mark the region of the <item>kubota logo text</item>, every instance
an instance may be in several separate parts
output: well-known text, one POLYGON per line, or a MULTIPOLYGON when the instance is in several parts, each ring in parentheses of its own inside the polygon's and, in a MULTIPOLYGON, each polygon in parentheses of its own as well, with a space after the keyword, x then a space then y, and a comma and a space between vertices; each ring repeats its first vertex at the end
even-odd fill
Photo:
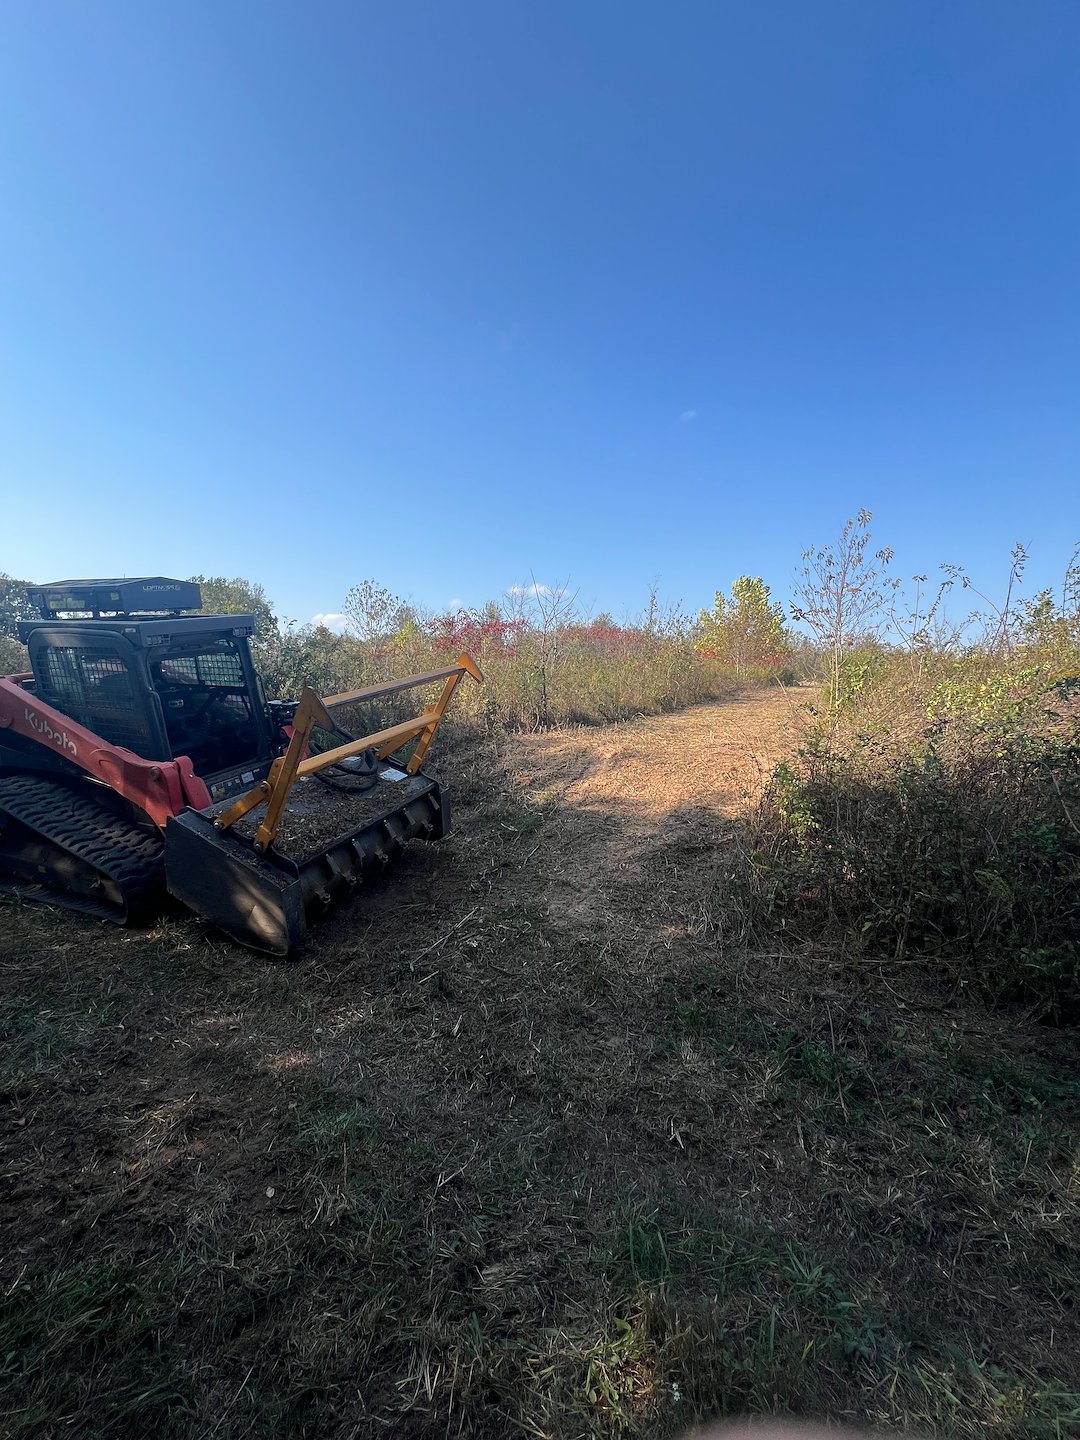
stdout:
POLYGON ((53 728, 50 723, 25 706, 24 709, 25 717, 32 729, 54 743, 59 748, 68 752, 74 757, 78 754, 77 747, 69 737, 66 731, 58 731, 53 728))

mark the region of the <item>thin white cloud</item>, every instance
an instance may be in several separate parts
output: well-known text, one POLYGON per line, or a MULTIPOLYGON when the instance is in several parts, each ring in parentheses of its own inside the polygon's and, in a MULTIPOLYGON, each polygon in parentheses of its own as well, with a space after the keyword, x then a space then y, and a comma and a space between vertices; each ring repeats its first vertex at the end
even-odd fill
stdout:
POLYGON ((447 601, 447 609, 450 611, 456 611, 462 608, 464 604, 462 597, 456 597, 447 601))
POLYGON ((693 409, 689 409, 682 412, 679 417, 680 423, 688 423, 697 418, 698 412, 693 409))
POLYGON ((317 626, 321 626, 338 633, 344 632, 348 623, 348 618, 344 613, 330 612, 328 613, 319 613, 312 616, 311 623, 317 626))
POLYGON ((545 584, 533 582, 527 585, 510 585, 505 592, 509 597, 525 597, 530 596, 537 598, 557 593, 550 587, 545 584))

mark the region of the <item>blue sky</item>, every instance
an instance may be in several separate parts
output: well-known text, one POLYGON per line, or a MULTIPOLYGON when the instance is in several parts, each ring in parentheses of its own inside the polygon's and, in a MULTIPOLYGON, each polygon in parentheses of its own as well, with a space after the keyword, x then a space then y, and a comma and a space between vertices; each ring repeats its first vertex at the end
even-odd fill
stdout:
POLYGON ((368 575, 427 606, 481 602, 523 579, 571 582, 585 601, 618 613, 641 606, 651 581, 693 609, 746 570, 787 594, 802 548, 827 539, 863 504, 903 573, 960 560, 984 588, 1001 588, 1013 540, 1032 543, 1031 586, 1056 578, 1080 529, 1080 5, 1067 2, 795 0, 656 4, 586 0, 283 4, 276 0, 55 0, 2 7, 0 47, 0 568, 40 581, 72 574, 239 573, 261 580, 284 615, 337 611, 347 586, 368 575))

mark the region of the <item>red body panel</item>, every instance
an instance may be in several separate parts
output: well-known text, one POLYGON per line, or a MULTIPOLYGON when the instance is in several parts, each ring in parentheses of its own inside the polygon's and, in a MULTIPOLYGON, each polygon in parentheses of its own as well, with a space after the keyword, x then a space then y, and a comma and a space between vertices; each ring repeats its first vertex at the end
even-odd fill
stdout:
POLYGON ((44 747, 55 749, 65 758, 104 783, 147 814, 160 827, 188 806, 201 810, 212 802, 204 781, 195 775, 191 760, 184 756, 170 761, 149 761, 122 747, 113 745, 26 691, 21 683, 32 677, 21 675, 0 678, 0 733, 8 729, 44 747))

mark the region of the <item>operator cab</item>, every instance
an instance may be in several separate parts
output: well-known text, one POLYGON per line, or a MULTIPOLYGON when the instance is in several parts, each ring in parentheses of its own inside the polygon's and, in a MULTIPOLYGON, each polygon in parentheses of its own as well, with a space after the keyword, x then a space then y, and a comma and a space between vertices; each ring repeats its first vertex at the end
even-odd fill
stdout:
POLYGON ((249 649, 255 621, 251 615, 213 616, 182 614, 202 605, 198 584, 156 577, 152 579, 60 582, 28 591, 43 618, 19 624, 20 637, 28 645, 36 695, 107 740, 152 761, 188 756, 217 799, 245 788, 265 774, 274 750, 271 722, 249 649))

